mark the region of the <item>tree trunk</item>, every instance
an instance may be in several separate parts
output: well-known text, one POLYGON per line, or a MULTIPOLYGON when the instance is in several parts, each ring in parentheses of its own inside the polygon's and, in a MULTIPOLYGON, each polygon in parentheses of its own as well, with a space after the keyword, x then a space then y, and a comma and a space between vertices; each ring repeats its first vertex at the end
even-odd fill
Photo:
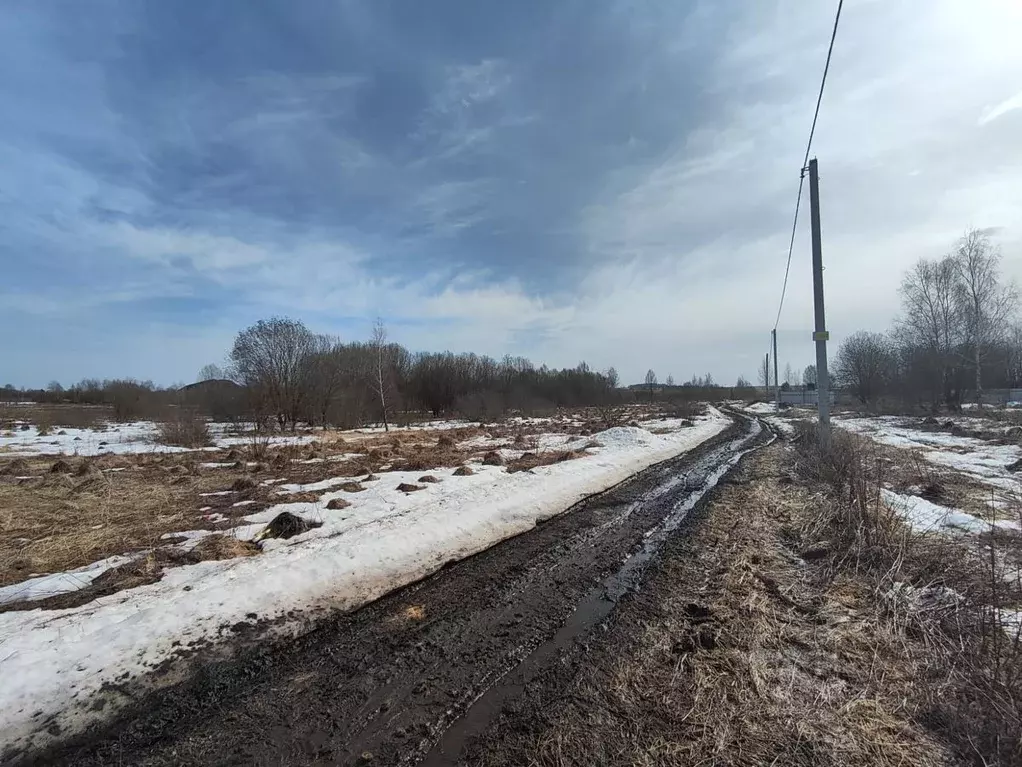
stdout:
POLYGON ((975 384, 976 388, 976 399, 978 406, 982 407, 981 353, 978 340, 974 345, 975 384))

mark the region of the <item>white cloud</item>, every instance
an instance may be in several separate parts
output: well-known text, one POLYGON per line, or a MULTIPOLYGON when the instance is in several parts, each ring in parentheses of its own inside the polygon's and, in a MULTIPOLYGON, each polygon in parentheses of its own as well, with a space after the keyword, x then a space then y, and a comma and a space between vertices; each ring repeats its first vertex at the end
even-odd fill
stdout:
POLYGON ((978 121, 978 125, 982 126, 1011 112, 1022 108, 1022 92, 1020 92, 985 111, 978 121))

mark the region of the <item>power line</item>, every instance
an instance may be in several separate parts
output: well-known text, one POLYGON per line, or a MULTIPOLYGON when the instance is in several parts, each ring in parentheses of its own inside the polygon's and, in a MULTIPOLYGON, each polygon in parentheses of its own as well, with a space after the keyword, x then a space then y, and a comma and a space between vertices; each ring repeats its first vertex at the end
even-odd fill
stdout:
POLYGON ((780 302, 773 330, 777 328, 784 302, 789 275, 794 242, 797 226, 798 216, 804 181, 805 171, 807 165, 824 92, 825 85, 830 64, 844 0, 839 0, 836 13, 826 60, 811 128, 801 169, 800 178, 792 229, 780 302))

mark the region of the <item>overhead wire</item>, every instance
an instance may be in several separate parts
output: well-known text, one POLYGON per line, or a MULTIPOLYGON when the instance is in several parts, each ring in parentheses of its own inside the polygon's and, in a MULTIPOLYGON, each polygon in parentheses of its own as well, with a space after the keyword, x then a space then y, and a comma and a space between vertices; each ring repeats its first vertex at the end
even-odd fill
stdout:
POLYGON ((808 162, 819 114, 832 55, 844 0, 839 0, 836 12, 829 45, 810 132, 800 174, 800 179, 786 264, 784 279, 780 301, 773 329, 776 331, 783 308, 789 276, 795 236, 796 236, 798 217, 804 182, 805 173, 808 162))

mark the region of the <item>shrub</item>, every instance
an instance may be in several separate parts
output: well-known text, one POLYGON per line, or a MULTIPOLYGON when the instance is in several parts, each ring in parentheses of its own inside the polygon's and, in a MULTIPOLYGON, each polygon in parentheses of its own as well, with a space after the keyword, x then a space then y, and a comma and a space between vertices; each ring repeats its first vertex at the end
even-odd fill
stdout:
POLYGON ((212 440, 207 421, 191 411, 184 410, 176 412, 173 416, 162 422, 157 426, 158 439, 160 443, 169 445, 194 448, 210 445, 212 440))

